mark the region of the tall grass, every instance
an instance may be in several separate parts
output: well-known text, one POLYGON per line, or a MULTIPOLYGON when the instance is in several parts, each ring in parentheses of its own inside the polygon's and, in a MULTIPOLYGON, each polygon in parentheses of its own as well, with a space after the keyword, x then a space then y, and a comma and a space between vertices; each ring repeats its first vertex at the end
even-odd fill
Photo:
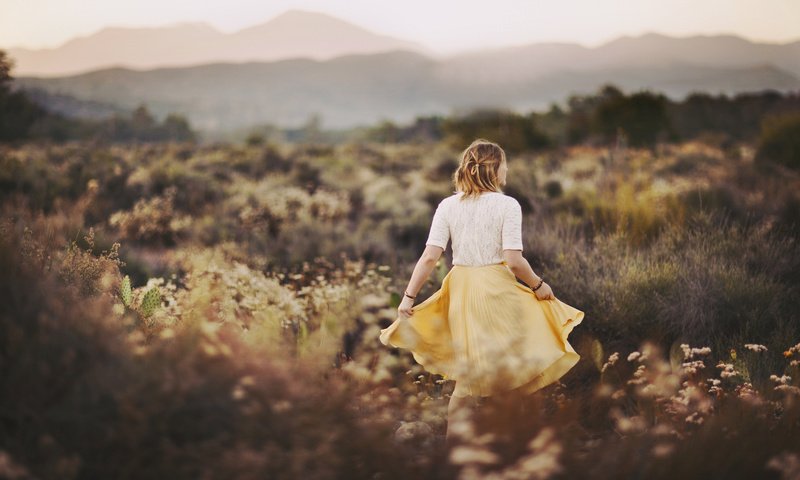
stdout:
MULTIPOLYGON (((755 167, 749 157, 690 144, 664 149, 662 155, 632 150, 611 157, 590 148, 543 156, 525 153, 515 159, 507 190, 524 204, 524 254, 560 299, 585 311, 585 321, 570 337, 583 360, 559 382, 529 397, 511 393, 484 400, 455 420, 456 444, 446 446, 447 408, 455 381, 426 372, 407 351, 385 348, 376 337, 396 316, 397 300, 421 250, 435 202, 448 193, 446 168, 455 153, 441 145, 423 152, 416 146, 345 145, 318 149, 267 145, 202 147, 158 145, 139 148, 29 145, 0 152, 13 174, 0 177, 3 218, 0 242, 0 473, 16 478, 634 478, 794 478, 799 457, 800 259, 797 242, 798 176, 755 167), (159 292, 152 313, 133 308, 151 291, 159 292), (130 283, 130 302, 121 298, 126 274, 130 283)), ((422 299, 437 289, 449 266, 448 251, 420 293, 422 299)))

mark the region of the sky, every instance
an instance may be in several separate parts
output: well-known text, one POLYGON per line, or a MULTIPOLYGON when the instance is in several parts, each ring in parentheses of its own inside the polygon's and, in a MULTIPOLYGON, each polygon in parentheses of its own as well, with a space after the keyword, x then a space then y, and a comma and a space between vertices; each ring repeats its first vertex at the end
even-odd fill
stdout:
POLYGON ((327 13, 375 32, 421 43, 437 53, 448 54, 468 50, 552 41, 578 43, 591 48, 622 35, 633 36, 653 32, 672 36, 734 34, 754 41, 777 43, 800 40, 800 0, 495 0, 491 2, 468 0, 123 0, 0 0, 0 47, 53 48, 74 37, 88 35, 108 26, 160 26, 184 22, 205 22, 224 32, 231 32, 267 21, 291 8, 327 13))

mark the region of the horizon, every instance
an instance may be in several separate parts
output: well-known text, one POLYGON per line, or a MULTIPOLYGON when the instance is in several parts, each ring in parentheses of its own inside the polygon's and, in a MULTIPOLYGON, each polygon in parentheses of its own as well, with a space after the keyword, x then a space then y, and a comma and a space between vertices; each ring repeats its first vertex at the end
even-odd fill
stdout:
MULTIPOLYGON (((222 18, 176 18, 170 15, 157 16, 163 21, 131 22, 108 21, 83 27, 75 25, 70 29, 45 29, 37 31, 39 35, 44 31, 51 35, 49 40, 41 36, 38 41, 33 40, 37 32, 25 27, 38 24, 16 18, 13 14, 0 17, 0 44, 4 49, 13 48, 35 50, 56 49, 73 40, 94 35, 106 29, 155 29, 194 25, 205 25, 225 34, 229 34, 266 23, 291 11, 327 15, 377 34, 416 43, 436 55, 453 55, 470 51, 520 46, 541 43, 565 43, 576 44, 586 48, 595 48, 612 41, 626 37, 634 38, 649 34, 653 34, 676 38, 727 36, 735 36, 754 43, 769 44, 784 44, 800 41, 800 32, 789 33, 788 28, 770 28, 771 38, 750 34, 745 31, 721 28, 696 30, 671 28, 668 21, 662 26, 654 25, 635 28, 619 28, 614 31, 588 33, 575 37, 520 36, 519 30, 503 35, 494 35, 489 41, 469 42, 460 41, 451 34, 449 39, 444 31, 440 33, 444 39, 432 40, 430 34, 418 36, 402 31, 403 22, 399 20, 392 28, 381 28, 380 18, 370 17, 372 22, 360 20, 335 9, 315 9, 304 6, 299 2, 290 0, 282 10, 261 16, 261 20, 232 24, 232 17, 222 18), (56 40, 51 37, 67 31, 56 40)), ((796 11, 797 16, 781 15, 782 19, 800 17, 800 1, 793 6, 782 0, 773 0, 769 3, 786 3, 787 10, 796 11)), ((41 0, 26 3, 25 7, 38 10, 35 4, 52 4, 51 0, 41 0)), ((571 27, 580 28, 580 22, 570 18, 571 27)), ((754 4, 753 0, 739 0, 739 5, 754 4)), ((661 6, 677 3, 669 0, 660 0, 661 6)), ((489 23, 505 19, 490 16, 489 23)), ((586 3, 582 0, 573 0, 565 3, 586 3)), ((15 0, 0 0, 1 5, 15 0)), ((514 3, 516 0, 506 0, 504 4, 514 3)), ((170 3, 174 5, 185 0, 177 0, 170 3)), ((63 4, 68 2, 61 1, 58 6, 66 8, 63 4)), ((24 13, 19 12, 18 17, 24 17, 24 13)), ((477 12, 485 17, 487 12, 477 12)), ((694 20, 703 20, 697 15, 694 20)))

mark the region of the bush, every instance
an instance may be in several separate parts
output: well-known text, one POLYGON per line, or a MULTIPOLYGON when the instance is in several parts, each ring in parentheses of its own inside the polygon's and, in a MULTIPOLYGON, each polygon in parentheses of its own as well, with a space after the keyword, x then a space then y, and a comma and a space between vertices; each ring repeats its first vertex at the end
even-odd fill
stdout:
POLYGON ((163 196, 158 196, 151 199, 139 199, 131 211, 119 211, 112 214, 109 219, 109 225, 118 228, 120 238, 133 240, 146 243, 151 242, 166 245, 174 245, 191 223, 191 217, 186 215, 177 215, 174 206, 174 200, 176 193, 176 188, 172 186, 166 189, 163 196))
POLYGON ((800 112, 796 112, 766 117, 762 123, 761 132, 757 147, 756 160, 760 162, 771 161, 795 169, 800 169, 800 112))
MULTIPOLYGON (((40 238, 29 237, 24 244, 12 229, 0 230, 0 395, 3 427, 0 431, 1 477, 12 471, 20 472, 18 478, 66 479, 89 478, 372 478, 423 478, 435 463, 418 457, 420 447, 392 442, 393 418, 382 413, 400 411, 396 396, 373 396, 339 369, 331 369, 331 358, 320 353, 310 362, 290 355, 267 342, 249 342, 237 322, 213 322, 214 305, 202 300, 240 301, 252 308, 264 306, 237 297, 234 291, 239 280, 249 282, 242 292, 260 293, 264 286, 280 292, 246 269, 225 270, 217 282, 212 271, 196 282, 218 285, 220 297, 202 299, 202 285, 187 294, 182 320, 150 339, 114 308, 113 281, 98 282, 105 287, 102 295, 86 296, 20 252, 42 252, 40 238)), ((355 303, 346 303, 329 312, 332 296, 324 295, 308 303, 327 323, 355 303)), ((336 342, 340 329, 307 338, 309 347, 316 348, 322 339, 336 342)))

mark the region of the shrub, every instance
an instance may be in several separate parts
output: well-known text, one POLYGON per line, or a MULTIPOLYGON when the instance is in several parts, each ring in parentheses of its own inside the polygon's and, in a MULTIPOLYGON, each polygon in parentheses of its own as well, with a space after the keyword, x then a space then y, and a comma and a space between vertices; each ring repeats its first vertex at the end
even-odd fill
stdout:
POLYGON ((800 169, 800 112, 794 112, 766 117, 762 122, 760 135, 757 147, 756 160, 761 162, 770 161, 795 169, 800 169))
POLYGON ((174 208, 175 187, 168 187, 163 196, 158 196, 151 199, 142 199, 138 200, 131 211, 120 211, 113 213, 109 219, 109 224, 118 229, 121 238, 147 243, 158 243, 168 245, 174 245, 179 237, 191 223, 191 216, 177 215, 174 208))

